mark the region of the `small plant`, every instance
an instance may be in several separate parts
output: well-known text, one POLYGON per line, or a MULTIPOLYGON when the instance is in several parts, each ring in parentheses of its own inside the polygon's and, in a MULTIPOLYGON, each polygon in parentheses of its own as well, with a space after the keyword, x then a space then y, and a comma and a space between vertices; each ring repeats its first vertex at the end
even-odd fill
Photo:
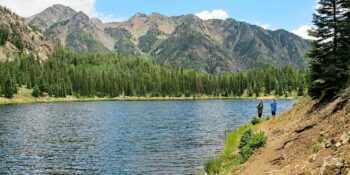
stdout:
POLYGON ((266 116, 265 118, 267 121, 271 119, 271 116, 266 116))
POLYGON ((261 119, 256 116, 255 115, 251 121, 252 124, 255 125, 260 123, 261 121, 261 119))
POLYGON ((319 152, 321 148, 319 144, 316 144, 312 146, 312 149, 314 153, 318 153, 319 152))
POLYGON ((318 143, 320 143, 324 142, 327 138, 326 137, 322 135, 323 136, 319 136, 317 139, 318 143))
POLYGON ((219 173, 219 172, 221 165, 221 161, 217 158, 209 158, 211 159, 207 160, 204 167, 206 172, 207 172, 208 175, 215 174, 219 173))

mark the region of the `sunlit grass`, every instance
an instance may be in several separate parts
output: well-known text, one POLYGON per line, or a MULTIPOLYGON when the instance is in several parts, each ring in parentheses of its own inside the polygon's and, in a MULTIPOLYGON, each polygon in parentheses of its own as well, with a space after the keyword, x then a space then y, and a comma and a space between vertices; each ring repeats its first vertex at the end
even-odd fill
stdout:
POLYGON ((239 166, 241 162, 241 160, 239 154, 239 148, 240 140, 244 132, 250 129, 254 129, 256 127, 250 123, 252 122, 249 122, 249 123, 238 128, 234 131, 229 133, 226 138, 225 145, 224 149, 220 156, 216 157, 213 157, 206 161, 205 166, 205 171, 209 174, 232 174, 239 166))

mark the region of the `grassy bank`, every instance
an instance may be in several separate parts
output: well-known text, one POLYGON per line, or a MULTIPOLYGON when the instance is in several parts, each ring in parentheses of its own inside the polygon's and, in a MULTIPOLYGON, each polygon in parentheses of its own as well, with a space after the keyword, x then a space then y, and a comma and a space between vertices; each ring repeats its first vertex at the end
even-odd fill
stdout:
POLYGON ((226 137, 224 150, 222 152, 218 157, 210 158, 205 164, 205 171, 209 174, 230 174, 238 169, 240 165, 244 162, 254 153, 256 149, 262 146, 266 143, 266 138, 263 133, 255 133, 256 125, 252 124, 258 124, 264 120, 255 119, 255 117, 252 121, 244 125, 229 133, 226 137))
POLYGON ((248 130, 249 129, 254 129, 254 125, 252 125, 249 121, 249 123, 238 128, 234 131, 228 134, 226 138, 224 150, 223 151, 219 157, 214 157, 209 159, 205 164, 205 171, 209 174, 214 174, 219 172, 223 174, 229 174, 227 173, 232 172, 237 168, 238 168, 240 164, 239 149, 240 140, 244 132, 248 130))
MULTIPOLYGON (((198 96, 184 97, 186 96, 178 97, 126 97, 128 96, 122 97, 115 97, 111 98, 107 97, 103 98, 97 97, 81 97, 79 98, 71 96, 67 96, 66 98, 41 97, 36 98, 32 96, 32 91, 33 90, 22 87, 20 89, 19 87, 17 94, 15 94, 13 98, 9 99, 10 98, 0 97, 0 105, 3 104, 11 104, 34 103, 38 103, 61 102, 73 102, 96 101, 150 101, 173 100, 205 100, 228 99, 257 99, 256 97, 236 97, 230 96, 232 97, 216 96, 198 96)), ((273 97, 271 96, 266 96, 262 97, 258 97, 258 99, 271 99, 273 97)), ((292 99, 297 97, 286 97, 288 98, 281 97, 277 97, 275 98, 284 99, 292 99)))

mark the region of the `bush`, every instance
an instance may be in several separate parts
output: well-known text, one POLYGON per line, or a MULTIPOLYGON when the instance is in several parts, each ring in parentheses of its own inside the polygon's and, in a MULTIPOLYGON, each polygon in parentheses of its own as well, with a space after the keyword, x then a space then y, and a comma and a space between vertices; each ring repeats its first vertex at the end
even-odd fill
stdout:
POLYGON ((212 158, 208 160, 207 160, 205 164, 205 172, 210 175, 211 174, 215 174, 219 173, 219 170, 221 166, 221 161, 217 158, 212 158))
POLYGON ((251 147, 255 149, 263 146, 267 143, 266 142, 267 139, 264 133, 264 132, 261 131, 257 133, 252 135, 252 137, 249 143, 251 147))
POLYGON ((259 118, 256 116, 255 115, 251 121, 252 124, 255 125, 260 123, 261 122, 260 118, 259 118))
POLYGON ((250 129, 248 129, 248 130, 244 132, 241 138, 239 146, 239 149, 242 149, 245 145, 249 144, 249 140, 250 140, 253 134, 253 131, 250 129))
POLYGON ((271 119, 271 116, 265 116, 267 117, 264 119, 269 120, 271 119))
POLYGON ((8 26, 5 24, 1 24, 0 27, 0 45, 4 45, 6 42, 7 41, 8 41, 10 31, 8 26))
POLYGON ((239 153, 241 158, 242 163, 249 159, 250 156, 260 147, 264 146, 266 143, 267 138, 266 137, 264 133, 264 132, 261 131, 257 133, 252 133, 254 132, 250 129, 244 132, 241 138, 239 147, 240 149, 239 153))
POLYGON ((37 85, 36 84, 32 93, 32 96, 35 97, 39 97, 40 93, 40 91, 37 85))
POLYGON ((249 145, 245 145, 240 151, 241 161, 243 162, 247 161, 254 152, 255 150, 252 149, 249 145))

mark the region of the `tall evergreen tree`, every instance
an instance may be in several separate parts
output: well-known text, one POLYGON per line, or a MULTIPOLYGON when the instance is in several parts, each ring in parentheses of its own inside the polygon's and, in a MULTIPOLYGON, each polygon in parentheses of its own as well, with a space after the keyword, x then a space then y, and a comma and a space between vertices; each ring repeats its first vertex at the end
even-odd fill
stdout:
POLYGON ((319 3, 319 7, 313 18, 313 22, 316 27, 317 28, 309 33, 317 39, 312 42, 312 49, 308 55, 312 59, 310 64, 311 72, 310 76, 311 82, 309 89, 309 94, 314 98, 318 98, 323 97, 323 99, 329 99, 334 97, 344 85, 344 79, 347 79, 346 70, 347 65, 343 62, 341 50, 341 42, 344 36, 342 34, 342 28, 341 24, 344 19, 342 10, 341 9, 341 2, 344 0, 321 0, 319 3))

